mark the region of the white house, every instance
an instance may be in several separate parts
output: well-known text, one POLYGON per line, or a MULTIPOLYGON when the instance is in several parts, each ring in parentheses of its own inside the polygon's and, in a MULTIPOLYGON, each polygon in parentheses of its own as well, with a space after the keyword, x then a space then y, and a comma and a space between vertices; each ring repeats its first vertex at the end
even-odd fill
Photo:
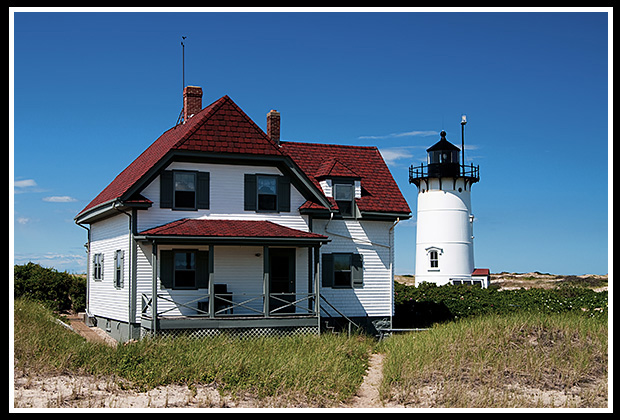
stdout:
POLYGON ((88 229, 88 250, 87 317, 121 342, 150 334, 186 331, 199 335, 216 333, 226 328, 240 333, 287 333, 293 331, 318 332, 325 322, 350 321, 367 327, 377 320, 391 321, 393 302, 394 229, 398 221, 411 217, 410 209, 376 147, 361 147, 280 141, 280 114, 273 110, 268 113, 266 134, 226 95, 202 109, 202 88, 189 86, 184 89, 184 122, 169 129, 126 168, 74 218, 77 224, 88 229))

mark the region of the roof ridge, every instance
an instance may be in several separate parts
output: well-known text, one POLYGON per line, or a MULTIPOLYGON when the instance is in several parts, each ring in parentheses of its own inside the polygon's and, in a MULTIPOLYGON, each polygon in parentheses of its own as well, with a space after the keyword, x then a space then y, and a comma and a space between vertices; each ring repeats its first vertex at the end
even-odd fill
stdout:
POLYGON ((319 143, 305 142, 293 141, 287 140, 289 141, 281 141, 280 144, 284 146, 289 145, 307 145, 311 146, 330 147, 354 148, 374 150, 378 150, 378 147, 373 145, 371 146, 351 145, 347 145, 328 143, 319 143))

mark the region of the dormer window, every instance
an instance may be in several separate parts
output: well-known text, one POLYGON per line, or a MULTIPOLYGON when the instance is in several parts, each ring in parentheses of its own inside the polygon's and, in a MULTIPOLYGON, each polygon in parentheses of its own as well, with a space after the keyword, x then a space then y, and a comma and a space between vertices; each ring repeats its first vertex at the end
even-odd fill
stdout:
POLYGON ((341 214, 344 217, 353 217, 355 209, 354 203, 355 195, 355 189, 353 183, 335 183, 333 189, 334 187, 334 199, 335 199, 341 214))

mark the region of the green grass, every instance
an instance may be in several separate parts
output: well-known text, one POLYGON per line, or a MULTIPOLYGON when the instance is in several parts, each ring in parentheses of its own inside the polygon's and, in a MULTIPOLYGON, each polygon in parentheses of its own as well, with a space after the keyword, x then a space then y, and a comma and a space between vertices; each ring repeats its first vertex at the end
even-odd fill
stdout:
POLYGON ((456 407, 507 407, 572 406, 597 407, 607 405, 607 321, 571 313, 557 314, 521 313, 508 315, 491 315, 467 318, 459 321, 438 325, 426 332, 392 337, 382 344, 382 350, 387 354, 381 391, 382 398, 411 406, 456 407), (527 395, 532 390, 537 390, 537 396, 527 395))
POLYGON ((166 384, 216 384, 221 393, 235 396, 247 394, 283 405, 336 406, 348 400, 358 390, 368 365, 368 357, 372 351, 384 353, 383 380, 380 391, 382 401, 414 407, 607 407, 608 328, 606 318, 589 316, 582 311, 553 314, 537 312, 472 316, 453 322, 437 324, 427 331, 390 337, 379 343, 365 336, 330 335, 250 339, 237 339, 226 336, 206 339, 174 338, 146 339, 113 347, 89 342, 55 322, 52 312, 41 304, 17 298, 14 303, 14 352, 16 368, 29 373, 83 373, 123 379, 120 383, 143 390, 166 384))
POLYGON ((278 397, 282 405, 294 400, 317 406, 327 406, 337 404, 351 397, 360 386, 374 340, 364 336, 325 335, 319 336, 268 337, 256 339, 239 339, 226 336, 205 339, 175 338, 147 339, 110 348, 106 345, 89 343, 55 322, 52 313, 39 304, 16 298, 14 307, 15 319, 15 349, 16 367, 32 372, 85 372, 96 375, 113 375, 127 380, 140 390, 173 383, 191 384, 216 383, 219 390, 233 394, 248 392, 259 398, 278 397))

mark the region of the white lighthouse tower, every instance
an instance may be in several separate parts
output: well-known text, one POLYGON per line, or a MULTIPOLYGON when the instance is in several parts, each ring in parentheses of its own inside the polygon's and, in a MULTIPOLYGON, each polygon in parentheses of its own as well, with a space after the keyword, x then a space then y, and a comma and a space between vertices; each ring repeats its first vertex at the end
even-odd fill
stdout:
MULTIPOLYGON (((471 165, 460 164, 461 150, 446 139, 446 131, 441 131, 441 140, 427 149, 427 165, 411 166, 409 170, 409 182, 418 186, 415 279, 416 286, 423 282, 434 283, 438 285, 453 284, 477 284, 488 288, 489 272, 486 268, 475 270, 474 263, 473 236, 473 223, 474 217, 471 210, 471 189, 474 183, 479 182, 479 166, 471 165)), ((467 123, 463 115, 462 128, 467 123)))

